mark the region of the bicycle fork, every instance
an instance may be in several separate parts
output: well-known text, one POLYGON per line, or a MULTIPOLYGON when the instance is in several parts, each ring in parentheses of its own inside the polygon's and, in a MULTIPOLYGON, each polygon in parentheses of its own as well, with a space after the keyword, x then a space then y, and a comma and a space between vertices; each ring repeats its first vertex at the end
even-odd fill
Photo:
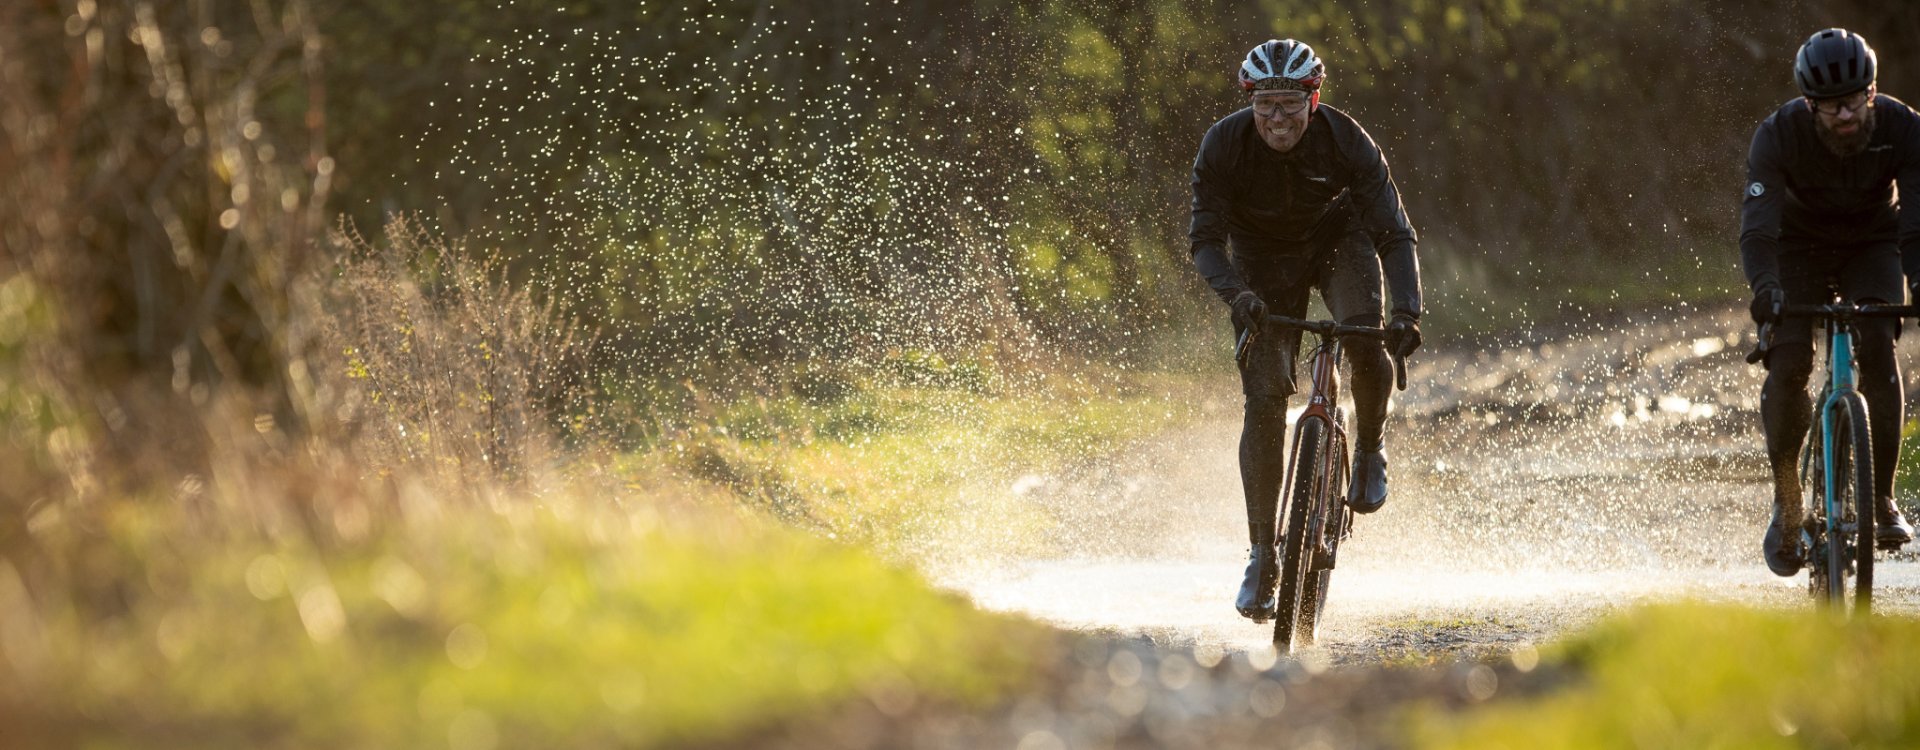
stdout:
MULTIPOLYGON (((1840 499, 1842 483, 1851 479, 1843 467, 1835 465, 1835 446, 1836 416, 1847 404, 1839 394, 1855 392, 1856 377, 1851 330, 1843 327, 1830 333, 1829 341, 1830 361, 1829 365, 1830 377, 1822 396, 1819 418, 1821 437, 1822 494, 1824 527, 1819 530, 1823 543, 1831 543, 1836 529, 1840 538, 1851 539, 1859 521, 1847 522, 1847 514, 1852 508, 1842 506, 1840 499)), ((1863 445, 1852 448, 1856 454, 1870 455, 1871 447, 1863 445)), ((1853 555, 1849 554, 1845 558, 1851 561, 1853 555)))
POLYGON ((1333 410, 1333 420, 1328 433, 1328 450, 1324 454, 1329 466, 1324 474, 1326 485, 1316 495, 1323 506, 1314 516, 1309 538, 1313 543, 1314 553, 1309 571, 1330 570, 1336 566, 1337 544, 1352 534, 1352 510, 1345 505, 1344 496, 1349 481, 1348 450, 1342 412, 1337 408, 1333 410))
POLYGON ((1339 496, 1345 489, 1348 480, 1347 449, 1343 410, 1338 406, 1339 378, 1336 364, 1339 358, 1339 341, 1335 339, 1316 346, 1312 356, 1313 385, 1307 407, 1296 423, 1292 458, 1285 487, 1295 486, 1293 472, 1313 471, 1318 481, 1310 498, 1315 507, 1309 508, 1305 549, 1311 549, 1307 572, 1329 570, 1335 566, 1337 543, 1351 533, 1351 511, 1339 496), (1321 466, 1309 467, 1299 465, 1304 427, 1310 420, 1320 420, 1324 426, 1320 433, 1323 444, 1317 454, 1321 466))

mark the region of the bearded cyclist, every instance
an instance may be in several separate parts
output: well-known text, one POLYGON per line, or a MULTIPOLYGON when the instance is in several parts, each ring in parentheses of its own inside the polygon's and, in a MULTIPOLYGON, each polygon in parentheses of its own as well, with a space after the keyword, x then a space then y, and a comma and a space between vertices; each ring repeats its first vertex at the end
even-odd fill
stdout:
MULTIPOLYGON (((1750 146, 1740 245, 1743 267, 1754 295, 1749 314, 1757 324, 1773 324, 1773 338, 1765 362, 1768 372, 1762 393, 1761 416, 1774 483, 1774 510, 1762 542, 1767 567, 1779 576, 1793 576, 1806 563, 1801 534, 1804 512, 1798 471, 1802 446, 1813 416, 1808 386, 1813 369, 1812 319, 1778 316, 1782 304, 1824 304, 1833 290, 1852 303, 1898 303, 1920 277, 1920 131, 1920 118, 1904 104, 1876 90, 1877 56, 1860 35, 1836 27, 1813 34, 1795 55, 1794 79, 1802 96, 1784 104, 1760 124, 1750 146)), ((1868 406, 1878 542, 1892 546, 1912 541, 1913 528, 1895 506, 1892 494, 1903 416, 1903 392, 1894 350, 1898 319, 1864 318, 1855 321, 1859 386, 1868 406)))
POLYGON ((1245 617, 1270 620, 1277 607, 1277 504, 1284 471, 1287 398, 1295 392, 1294 367, 1301 335, 1297 330, 1261 330, 1268 313, 1304 317, 1311 289, 1317 289, 1334 317, 1344 324, 1379 327, 1383 321, 1382 270, 1393 295, 1387 342, 1354 338, 1344 343, 1352 371, 1357 427, 1349 506, 1358 513, 1376 512, 1389 498, 1382 431, 1393 377, 1388 351, 1404 357, 1420 346, 1421 295, 1414 233, 1382 153, 1364 129, 1348 115, 1319 101, 1326 67, 1307 44, 1292 39, 1267 41, 1246 54, 1237 76, 1250 105, 1216 122, 1203 137, 1193 169, 1191 252, 1197 270, 1228 308, 1236 334, 1252 333, 1241 375, 1245 404, 1239 458, 1252 551, 1235 607, 1245 617))

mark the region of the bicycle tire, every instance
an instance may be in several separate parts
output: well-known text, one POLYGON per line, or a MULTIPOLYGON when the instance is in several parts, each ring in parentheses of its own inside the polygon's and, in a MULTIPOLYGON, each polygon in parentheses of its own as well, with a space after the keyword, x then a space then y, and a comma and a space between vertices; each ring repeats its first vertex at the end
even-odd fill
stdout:
POLYGON ((1817 602, 1843 612, 1849 599, 1848 577, 1854 578, 1853 607, 1862 614, 1870 610, 1873 569, 1873 544, 1871 435, 1864 398, 1857 393, 1842 394, 1835 408, 1832 433, 1835 496, 1830 506, 1838 513, 1829 513, 1821 426, 1818 412, 1809 451, 1814 457, 1813 507, 1816 556, 1810 563, 1809 588, 1817 602))
MULTIPOLYGON (((1836 556, 1844 570, 1847 552, 1851 552, 1854 583, 1853 601, 1855 614, 1867 615, 1871 608, 1875 543, 1873 505, 1874 491, 1870 427, 1864 398, 1859 393, 1846 393, 1843 402, 1843 407, 1836 416, 1836 459, 1845 458, 1840 478, 1844 488, 1839 507, 1852 513, 1851 534, 1846 522, 1829 524, 1829 569, 1833 569, 1836 556)), ((1833 587, 1830 601, 1837 606, 1845 606, 1846 590, 1843 579, 1829 579, 1833 587)))
POLYGON ((1295 643, 1304 646, 1317 642, 1319 619, 1324 612, 1334 562, 1340 542, 1352 520, 1352 514, 1341 499, 1350 479, 1347 468, 1350 464, 1350 456, 1343 436, 1336 430, 1329 440, 1331 460, 1323 464, 1332 473, 1324 491, 1326 502, 1318 506, 1324 509, 1326 526, 1324 537, 1330 553, 1323 566, 1314 555, 1309 555, 1307 559, 1316 561, 1304 574, 1300 608, 1295 627, 1295 643))
MULTIPOLYGON (((1802 530, 1810 543, 1807 550, 1808 592, 1817 604, 1829 600, 1829 594, 1826 525, 1824 440, 1822 411, 1817 406, 1813 412, 1811 426, 1802 456, 1802 482, 1808 502, 1807 513, 1802 530)), ((1825 404, 1825 392, 1815 404, 1825 404)))
POLYGON ((1283 546, 1274 637, 1275 646, 1284 653, 1291 653, 1297 645, 1304 646, 1298 626, 1304 579, 1311 559, 1306 536, 1315 507, 1316 494, 1327 482, 1320 461, 1326 449, 1327 426, 1321 418, 1309 417, 1301 419, 1296 430, 1293 459, 1288 476, 1290 480, 1287 511, 1288 523, 1283 546))

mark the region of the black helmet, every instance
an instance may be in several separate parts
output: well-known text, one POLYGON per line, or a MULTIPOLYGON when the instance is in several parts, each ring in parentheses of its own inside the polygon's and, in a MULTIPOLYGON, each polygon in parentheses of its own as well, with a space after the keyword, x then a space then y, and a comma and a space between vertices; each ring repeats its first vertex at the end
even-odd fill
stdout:
POLYGON ((1866 89, 1874 83, 1876 75, 1876 55, 1861 36, 1840 28, 1831 28, 1819 32, 1810 37, 1797 52, 1795 63, 1795 81, 1803 95, 1810 98, 1829 98, 1849 95, 1866 89))

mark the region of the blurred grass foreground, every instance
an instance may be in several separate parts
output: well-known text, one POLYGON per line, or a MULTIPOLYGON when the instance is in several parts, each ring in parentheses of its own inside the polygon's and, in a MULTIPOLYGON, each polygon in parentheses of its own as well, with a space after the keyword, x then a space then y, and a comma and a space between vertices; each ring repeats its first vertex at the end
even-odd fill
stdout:
POLYGON ((1428 712, 1414 721, 1414 745, 1450 748, 1761 748, 1828 747, 1900 748, 1920 746, 1920 624, 1910 618, 1879 617, 1849 621, 1816 611, 1771 612, 1712 605, 1677 604, 1649 607, 1616 616, 1548 651, 1547 661, 1577 674, 1570 686, 1544 697, 1498 704, 1480 713, 1449 716, 1428 712))

